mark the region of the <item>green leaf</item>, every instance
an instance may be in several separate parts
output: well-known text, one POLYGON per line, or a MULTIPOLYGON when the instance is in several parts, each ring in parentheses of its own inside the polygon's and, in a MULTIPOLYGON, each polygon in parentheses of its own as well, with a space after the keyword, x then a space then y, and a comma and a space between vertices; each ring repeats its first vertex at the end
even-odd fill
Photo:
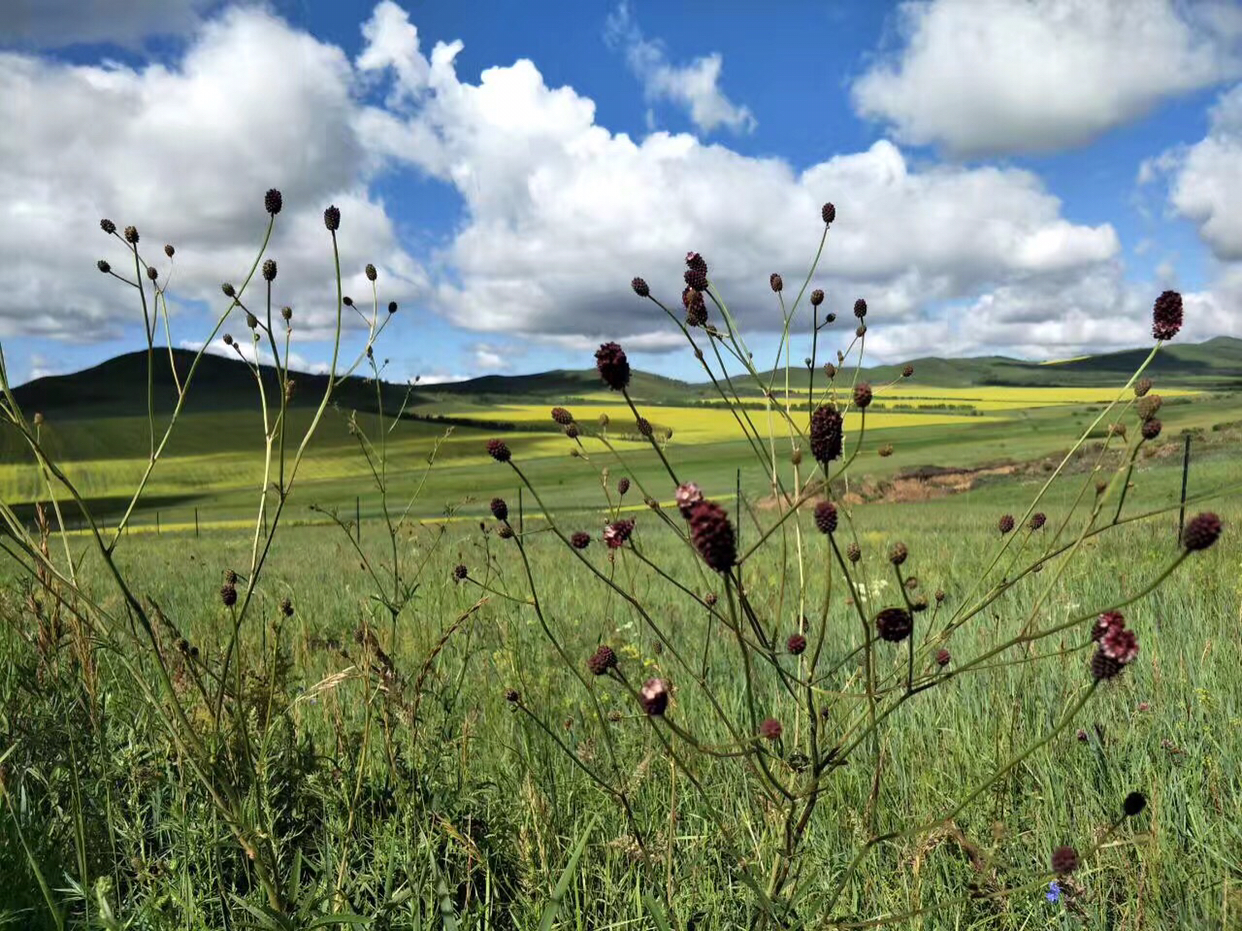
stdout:
POLYGON ((552 894, 552 898, 545 908, 540 923, 540 931, 550 931, 577 867, 578 862, 599 816, 595 815, 590 821, 576 844, 552 894))

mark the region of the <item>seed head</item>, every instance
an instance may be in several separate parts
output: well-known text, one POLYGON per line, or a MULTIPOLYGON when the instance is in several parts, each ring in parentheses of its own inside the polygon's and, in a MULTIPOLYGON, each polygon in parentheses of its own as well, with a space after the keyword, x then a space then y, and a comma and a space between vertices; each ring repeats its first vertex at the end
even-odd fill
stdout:
MULTIPOLYGON (((565 426, 564 431, 567 437, 571 439, 575 439, 579 437, 580 431, 577 423, 571 423, 565 426)), ((578 450, 574 448, 573 453, 577 454, 578 450)))
POLYGON ((520 693, 516 690, 510 688, 505 691, 504 696, 507 703, 516 704, 520 702, 520 693))
POLYGON ((107 234, 112 235, 116 230, 116 226, 114 222, 109 219, 105 218, 100 220, 100 228, 107 234))
POLYGON ((565 427, 574 421, 572 414, 566 409, 562 407, 554 407, 551 411, 551 416, 553 421, 565 427))
POLYGON ((377 280, 377 270, 373 264, 368 263, 365 267, 364 272, 366 277, 369 281, 374 282, 377 280))
POLYGON ((648 285, 644 279, 640 277, 634 277, 631 282, 631 286, 636 295, 644 298, 649 296, 650 292, 648 285))
POLYGON ((1133 387, 1133 391, 1136 398, 1142 398, 1150 391, 1153 386, 1153 382, 1150 378, 1144 377, 1137 382, 1133 387))
POLYGON ((262 266, 262 275, 264 279, 269 282, 273 281, 277 274, 277 265, 275 261, 271 259, 266 259, 262 266))
POLYGON ((293 313, 292 308, 288 306, 281 307, 281 315, 283 319, 287 322, 291 320, 293 313))
POLYGON ((834 378, 837 373, 836 366, 829 362, 828 363, 824 363, 823 368, 824 373, 830 380, 834 378))
POLYGON ((124 239, 131 244, 137 244, 139 241, 139 234, 135 227, 131 225, 126 227, 124 231, 124 239))
POLYGON ((1143 422, 1141 429, 1141 435, 1146 440, 1154 440, 1160 435, 1162 428, 1162 424, 1160 420, 1156 418, 1152 418, 1143 422))
POLYGON ((760 726, 760 735, 764 740, 775 741, 780 737, 783 731, 782 725, 775 718, 766 718, 760 726))
POLYGON ((855 317, 861 319, 865 318, 867 311, 867 303, 865 299, 860 298, 855 301, 853 310, 855 317))
POLYGON ((802 654, 805 650, 807 646, 807 639, 802 633, 795 633, 788 637, 786 646, 789 653, 796 656, 802 654))
POLYGON ((895 643, 904 640, 912 632, 913 620, 911 615, 905 608, 895 607, 882 609, 875 617, 875 623, 879 636, 886 641, 895 643))
POLYGON ((236 296, 236 292, 234 286, 228 282, 223 282, 221 286, 222 293, 226 296, 232 298, 236 296))
POLYGON ((814 289, 810 295, 810 302, 812 306, 817 307, 822 304, 825 296, 823 289, 814 289))
POLYGON ((600 645, 587 661, 588 670, 595 676, 601 676, 617 666, 618 661, 615 653, 608 645, 600 645))
POLYGON ((228 333, 223 334, 223 341, 226 346, 232 346, 234 343, 234 338, 228 333))
POLYGON ((835 322, 837 316, 834 312, 830 312, 825 315, 825 323, 830 324, 835 322))
POLYGON ((294 610, 290 598, 286 597, 281 601, 280 608, 281 615, 287 618, 294 616, 294 610))
POLYGON ((946 593, 942 589, 938 589, 935 594, 935 599, 938 604, 943 603, 946 597, 946 593))
POLYGON ((490 501, 490 510, 495 519, 502 521, 508 520, 508 507, 506 502, 503 498, 495 497, 490 501))
POLYGON ((1170 290, 1165 290, 1155 301, 1153 307, 1153 317, 1152 336, 1158 340, 1168 340, 1176 336, 1183 323, 1183 302, 1180 293, 1170 290))
POLYGON ((1135 791, 1128 794, 1123 802, 1123 812, 1128 817, 1134 817, 1141 813, 1145 808, 1147 804, 1147 800, 1145 796, 1142 792, 1135 791))
POLYGON ((165 244, 164 251, 167 257, 172 258, 175 254, 175 248, 170 244, 165 244))
POLYGON ((1079 857, 1077 851, 1072 846, 1062 846, 1053 851, 1051 862, 1053 871, 1062 875, 1066 875, 1075 871, 1079 865, 1079 857))
POLYGON ((610 549, 616 549, 622 547, 630 538, 635 526, 635 521, 630 519, 621 519, 608 525, 603 532, 603 540, 610 549))
POLYGON ((1037 512, 1032 515, 1029 521, 1029 526, 1032 531, 1036 531, 1042 528, 1045 524, 1047 519, 1045 514, 1042 512, 1037 512))
POLYGON ((836 207, 830 202, 824 204, 821 211, 821 216, 825 225, 830 225, 835 221, 836 215, 836 207))
POLYGON ((866 325, 860 323, 856 328, 855 335, 860 338, 864 336, 867 331, 866 325))
POLYGON ((343 295, 342 302, 347 306, 352 307, 354 306, 354 302, 351 296, 347 295, 343 295))
POLYGON ((823 534, 828 535, 834 533, 838 524, 838 515, 836 507, 831 501, 823 500, 816 505, 814 512, 814 519, 817 529, 823 534))
POLYGON ((146 270, 147 277, 154 282, 158 277, 158 270, 152 266, 148 266, 146 270))
POLYGON ((865 382, 860 382, 855 387, 853 396, 855 406, 860 409, 864 409, 869 406, 873 398, 871 386, 865 382))
POLYGON ((493 439, 488 441, 487 446, 487 451, 492 458, 499 462, 508 462, 511 458, 511 452, 506 443, 499 439, 493 439))
POLYGON ((1145 421, 1153 418, 1162 406, 1162 396, 1158 394, 1148 394, 1139 399, 1134 406, 1140 419, 1145 421))
POLYGON ((251 313, 247 312, 246 317, 246 323, 248 327, 253 330, 257 327, 258 323, 257 317, 256 317, 251 313))
POLYGON ((727 572, 736 561, 736 541, 733 528, 724 509, 712 501, 702 501, 692 507, 689 518, 691 541, 709 567, 718 572, 727 572))
POLYGON ((396 313, 398 309, 398 303, 395 301, 390 301, 387 306, 387 310, 390 315, 396 313))
POLYGON ((500 538, 506 540, 511 539, 514 535, 512 528, 507 524, 503 524, 497 529, 497 533, 500 538))
POLYGON ((889 561, 895 566, 900 566, 905 562, 908 556, 908 547, 902 542, 896 542, 891 547, 889 553, 889 561))
POLYGON ((902 370, 902 378, 910 378, 914 373, 914 366, 911 364, 906 364, 902 370))
POLYGON ((1097 650, 1092 658, 1090 667, 1093 678, 1100 680, 1112 679, 1122 672, 1124 665, 1106 654, 1101 650, 1097 650))
POLYGON ((689 482, 679 485, 675 493, 675 501, 680 512, 684 518, 689 519, 692 508, 704 500, 703 494, 700 487, 695 483, 689 482))
POLYGON ((100 259, 97 263, 97 267, 99 271, 105 274, 109 273, 111 269, 110 264, 105 260, 100 259))
POLYGON ((878 455, 883 458, 889 457, 894 453, 894 448, 892 444, 885 444, 878 449, 878 455))
POLYGON ((1099 641, 1112 629, 1116 628, 1120 629, 1125 627, 1125 618, 1121 612, 1111 611, 1099 614, 1093 626, 1091 637, 1092 641, 1099 641))
POLYGON ((630 380, 631 372, 627 357, 620 345, 615 342, 608 342, 601 345, 595 354, 597 369, 604 383, 615 391, 621 391, 627 386, 630 380))
POLYGON ((861 551, 859 547, 856 543, 850 543, 847 549, 847 557, 851 563, 856 563, 860 561, 861 557, 861 551))
POLYGON ((630 478, 626 477, 622 477, 617 484, 617 491, 620 496, 624 496, 629 490, 631 486, 630 478))
POLYGON ((587 548, 591 541, 591 535, 584 531, 577 531, 572 534, 571 538, 571 544, 575 549, 583 550, 587 548))
POLYGON ((1183 533, 1182 542, 1185 549, 1192 551, 1204 550, 1213 545, 1222 532, 1222 523, 1219 517, 1213 512, 1202 512, 1190 520, 1186 526, 1183 533))
POLYGON ((772 273, 769 280, 771 289, 776 293, 780 293, 783 289, 783 278, 777 273, 772 273))
POLYGON ((841 456, 843 444, 843 420, 841 414, 833 405, 818 407, 812 415, 810 429, 810 440, 811 452, 817 461, 825 464, 841 456))
POLYGON ((1010 514, 1005 514, 998 520, 998 529, 1002 535, 1008 534, 1014 529, 1015 523, 1014 517, 1010 514))
POLYGON ((220 590, 220 594, 223 604, 227 607, 231 607, 235 605, 237 600, 237 592, 234 583, 225 583, 220 590))
POLYGON ((468 568, 463 564, 458 564, 453 571, 453 576, 455 580, 459 582, 465 580, 468 576, 468 568))
POLYGON ((272 188, 265 193, 264 200, 265 211, 274 216, 280 213, 283 205, 283 200, 281 192, 278 189, 272 188))
POLYGON ((943 667, 948 665, 951 660, 951 654, 947 649, 941 648, 937 653, 935 659, 938 666, 943 667))
POLYGON ((325 209, 323 216, 325 227, 330 231, 334 232, 339 229, 340 221, 340 209, 333 205, 325 209))

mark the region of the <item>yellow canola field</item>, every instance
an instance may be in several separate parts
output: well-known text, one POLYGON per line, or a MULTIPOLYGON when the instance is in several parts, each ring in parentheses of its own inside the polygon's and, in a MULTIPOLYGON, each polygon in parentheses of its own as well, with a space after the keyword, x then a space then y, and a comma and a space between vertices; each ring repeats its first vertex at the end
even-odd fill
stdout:
MULTIPOLYGON (((699 443, 743 439, 745 435, 731 412, 725 409, 690 407, 639 406, 639 412, 657 428, 672 428, 672 442, 699 443)), ((978 417, 949 413, 874 412, 867 415, 867 430, 982 422, 978 417)), ((485 416, 478 411, 446 412, 446 416, 506 421, 546 423, 550 430, 558 429, 551 419, 549 405, 504 405, 489 408, 485 416)), ((580 423, 593 424, 603 412, 611 419, 613 433, 634 432, 634 419, 628 408, 615 405, 588 404, 571 406, 569 410, 580 423)), ((762 410, 749 410, 740 413, 749 417, 762 437, 768 434, 769 414, 762 410)), ((777 437, 788 436, 788 425, 775 411, 771 416, 772 429, 777 437)), ((851 413, 846 416, 846 431, 858 430, 859 415, 851 413)), ((800 411, 795 421, 805 425, 807 414, 800 411)))

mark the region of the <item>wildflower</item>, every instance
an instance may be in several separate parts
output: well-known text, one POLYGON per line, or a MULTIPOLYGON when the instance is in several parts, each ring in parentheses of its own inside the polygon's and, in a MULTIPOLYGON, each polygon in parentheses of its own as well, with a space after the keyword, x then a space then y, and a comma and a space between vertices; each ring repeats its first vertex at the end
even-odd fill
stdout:
POLYGON ((830 202, 824 204, 821 211, 821 216, 825 225, 831 225, 834 221, 836 217, 836 207, 830 202))
POLYGON ((1182 297, 1177 291, 1165 290, 1156 300, 1153 306, 1153 317, 1152 336, 1158 340, 1168 340, 1176 336, 1182 325, 1183 319, 1183 306, 1182 297))
POLYGON ((783 278, 777 273, 772 273, 769 280, 772 291, 778 293, 783 290, 783 278))
POLYGON ((631 282, 631 286, 636 295, 640 297, 648 297, 650 293, 649 288, 645 280, 640 277, 634 277, 631 282))
POLYGON ((796 633, 789 636, 786 646, 789 653, 793 655, 799 655, 805 651, 807 644, 807 638, 802 634, 796 633))
POLYGON ((903 378, 910 378, 914 373, 914 366, 911 364, 906 364, 903 368, 901 373, 903 378))
POLYGON ((1079 857, 1076 849, 1070 846, 1062 846, 1055 849, 1051 858, 1053 872, 1064 875, 1074 872, 1079 867, 1079 857))
POLYGON ((1136 401, 1135 409, 1141 421, 1146 421, 1152 419, 1162 406, 1163 400, 1161 395, 1157 394, 1147 394, 1136 401))
POLYGON ((908 556, 908 548, 903 542, 896 542, 891 548, 889 554, 889 561, 895 566, 900 566, 905 562, 908 556))
POLYGON ((682 298, 684 307, 686 311, 686 321, 689 326, 700 327, 705 325, 708 319, 706 305, 701 292, 687 286, 683 291, 682 298))
POLYGON ((1032 531, 1038 530, 1044 526, 1046 522, 1046 515, 1042 512, 1037 512, 1032 515, 1029 522, 1029 526, 1032 531))
POLYGON ((688 268, 699 270, 706 274, 707 270, 707 265, 703 257, 698 252, 688 252, 685 259, 685 263, 688 268))
POLYGON ((935 594, 935 599, 938 604, 943 603, 946 597, 946 593, 942 589, 938 589, 935 594))
POLYGON ((705 604, 710 608, 715 606, 718 600, 718 596, 714 593, 709 592, 705 595, 704 600, 705 604))
POLYGON ((1220 535, 1222 530, 1222 522, 1216 514, 1211 512, 1202 512, 1190 520, 1183 533, 1182 541, 1185 548, 1190 551, 1197 551, 1206 549, 1213 545, 1220 535))
POLYGON ((638 431, 642 436, 650 438, 653 434, 653 428, 650 422, 646 418, 639 416, 636 421, 636 426, 638 431))
POLYGON ((508 462, 511 458, 511 452, 507 445, 502 440, 496 439, 488 440, 487 447, 487 451, 492 458, 499 462, 508 462))
POLYGON ((277 275, 277 264, 273 259, 268 259, 263 262, 262 269, 262 277, 269 282, 273 281, 277 275))
POLYGON ((272 188, 265 193, 264 200, 265 211, 274 216, 280 213, 283 205, 283 200, 281 192, 278 189, 272 188))
POLYGON ((1153 385, 1151 378, 1144 377, 1137 382, 1133 387, 1133 393, 1136 398, 1141 398, 1148 394, 1153 385))
POLYGON ((147 277, 154 282, 158 277, 158 270, 152 266, 148 266, 146 270, 147 277))
POLYGON ((663 715, 667 708, 669 699, 668 686, 664 680, 657 678, 651 678, 646 681, 640 690, 640 702, 645 713, 649 715, 663 715))
POLYGON ((853 397, 855 406, 860 409, 864 409, 871 404, 873 396, 871 386, 865 382, 861 382, 855 386, 853 397))
POLYGON ((588 658, 587 665, 590 672, 596 676, 603 675, 617 666, 617 658, 615 653, 608 645, 600 645, 592 656, 588 658))
POLYGON ((857 563, 861 558, 861 552, 859 546, 855 543, 850 543, 847 549, 847 557, 851 563, 857 563))
POLYGON ((629 540, 635 525, 634 520, 622 519, 608 525, 604 530, 603 538, 608 547, 612 549, 620 548, 625 542, 629 540))
POLYGON ((617 491, 620 496, 624 496, 629 490, 631 486, 630 478, 626 477, 622 477, 617 484, 617 491))
POLYGON ((783 728, 779 721, 773 718, 767 718, 760 726, 760 736, 764 739, 773 741, 779 738, 783 732, 783 728))
POLYGON ((564 408, 559 406, 551 408, 551 416, 553 421, 565 427, 574 421, 572 414, 564 408))
POLYGON ((126 241, 132 245, 136 245, 139 241, 139 233, 133 225, 125 227, 124 236, 126 241))
POLYGON ((1124 665, 1131 663, 1137 656, 1139 648, 1135 634, 1131 631, 1119 626, 1112 626, 1103 636, 1100 641, 1100 651, 1112 659, 1124 665))
POLYGON ((1087 742, 1089 738, 1087 732, 1083 729, 1079 728, 1077 731, 1076 737, 1079 742, 1087 742))
POLYGON ((1007 534, 1013 530, 1015 525, 1014 517, 1010 514, 1005 514, 1000 519, 998 523, 998 529, 1002 535, 1007 534))
POLYGON ((684 274, 684 280, 687 285, 697 291, 706 291, 708 286, 708 280, 705 265, 704 268, 692 267, 687 269, 684 274))
POLYGON ((110 264, 105 260, 99 260, 97 263, 97 267, 101 273, 105 274, 109 273, 111 269, 110 264))
POLYGON ((1156 438, 1160 435, 1162 428, 1162 422, 1154 417, 1143 422, 1141 429, 1141 434, 1144 440, 1152 440, 1156 438))
POLYGON ((237 592, 234 583, 226 583, 220 588, 220 593, 223 604, 227 607, 231 607, 235 605, 237 600, 237 592))
POLYGON ((948 665, 951 660, 951 654, 947 649, 941 648, 937 653, 935 659, 938 666, 943 667, 948 665))
POLYGON ((236 293, 234 286, 228 282, 221 283, 221 290, 224 295, 231 298, 235 297, 236 293))
POLYGON ((294 610, 290 598, 285 597, 280 604, 280 613, 286 618, 294 616, 294 610))
POLYGON ((831 501, 825 500, 817 504, 814 511, 814 519, 817 529, 823 534, 827 535, 835 532, 838 522, 837 509, 831 501))
POLYGON ((504 696, 506 701, 512 704, 516 704, 520 702, 520 693, 516 690, 510 688, 505 691, 504 696))
POLYGON ((867 311, 867 303, 865 299, 860 298, 855 301, 853 311, 856 318, 861 319, 865 318, 867 311))
POLYGON ((855 333, 856 337, 862 338, 865 334, 867 330, 866 324, 861 324, 856 327, 855 333))
POLYGON ((165 244, 164 251, 167 257, 172 258, 175 254, 175 249, 173 245, 169 244, 165 244))
POLYGON ((812 306, 817 307, 823 302, 825 295, 823 289, 814 289, 810 295, 810 302, 812 306))
POLYGON ((455 580, 459 582, 465 580, 468 576, 468 568, 463 564, 458 564, 453 571, 453 576, 455 580))
POLYGON ((836 367, 831 363, 825 363, 823 366, 823 371, 827 378, 831 379, 835 378, 837 371, 836 367))
POLYGON ((514 535, 512 528, 507 524, 502 524, 497 531, 499 537, 506 540, 511 539, 514 535))
POLYGON ((876 615, 875 620, 877 630, 881 638, 889 642, 900 642, 910 635, 913 624, 912 615, 902 607, 891 607, 882 610, 876 615))
POLYGON ((825 464, 841 456, 843 445, 843 418, 834 406, 820 406, 812 415, 810 429, 810 442, 812 454, 818 462, 825 464))
POLYGON ((589 545, 591 541, 591 537, 586 531, 577 531, 571 535, 571 545, 575 548, 581 550, 586 549, 589 545))
POLYGON ((387 306, 387 310, 390 315, 395 314, 398 309, 398 303, 395 301, 390 301, 387 306))
POLYGON ((1148 801, 1143 793, 1136 791, 1128 794, 1124 800, 1123 805, 1123 811, 1126 817, 1134 817, 1141 813, 1145 808, 1148 801))
POLYGON ((116 226, 114 222, 109 219, 105 218, 100 220, 100 228, 107 234, 112 235, 116 230, 116 226))
POLYGON ((601 345, 595 354, 597 369, 602 379, 612 390, 621 391, 627 386, 630 380, 631 370, 625 353, 617 342, 608 342, 601 345))
POLYGON ((369 281, 374 282, 377 280, 377 272, 376 267, 372 264, 368 263, 365 267, 364 272, 366 277, 369 281))
POLYGON ((339 229, 340 219, 340 210, 334 204, 324 210, 323 216, 325 227, 330 231, 334 232, 339 229))
POLYGON ((727 572, 737 559, 735 532, 723 508, 711 501, 701 501, 691 509, 689 518, 691 541, 709 567, 719 572, 727 572))
POLYGON ((1061 896, 1061 888, 1058 882, 1054 880, 1049 885, 1049 890, 1046 894, 1047 901, 1054 903, 1058 902, 1061 896))
POLYGON ((1091 637, 1093 641, 1100 641, 1112 628, 1125 628, 1125 619, 1121 612, 1113 611, 1101 613, 1097 618, 1094 624, 1091 637))
POLYGON ((490 501, 490 510, 493 516, 498 520, 503 521, 507 520, 508 514, 507 502, 503 498, 495 497, 490 501))

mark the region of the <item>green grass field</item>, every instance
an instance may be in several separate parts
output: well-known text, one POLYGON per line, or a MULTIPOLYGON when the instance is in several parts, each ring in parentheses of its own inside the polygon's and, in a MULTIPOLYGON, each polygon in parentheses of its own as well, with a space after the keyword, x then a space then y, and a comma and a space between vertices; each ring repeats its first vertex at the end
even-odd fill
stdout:
MULTIPOLYGON (((784 488, 813 474, 809 453, 794 478, 789 427, 754 403, 737 413, 757 428, 754 440, 728 411, 653 396, 670 386, 650 378, 639 413, 674 432, 660 447, 671 469, 727 508, 742 559, 728 585, 688 544, 665 463, 634 431, 633 413, 572 373, 553 373, 540 390, 500 405, 485 391, 425 396, 385 433, 361 389, 321 424, 245 610, 263 473, 261 418, 241 404, 187 412, 110 564, 84 530, 48 535, 46 558, 65 578, 22 572, 40 558, 5 536, 0 586, 0 927, 570 929, 896 928, 1232 928, 1242 919, 1242 642, 1240 400, 1218 380, 1161 383, 1163 430, 1095 505, 1097 480, 1117 475, 1120 453, 1101 453, 1110 420, 1139 429, 1133 413, 1105 419, 1038 504, 1048 524, 1027 530, 1027 507, 1116 388, 900 383, 876 399, 928 408, 846 416, 848 479, 832 485, 841 521, 831 540, 860 548, 857 564, 835 556, 806 506, 782 522, 761 457, 776 448, 784 488), (1093 684, 1091 621, 1120 603, 1141 650, 1122 675, 1093 684), (1149 589, 1184 552, 1177 536, 1184 436, 1191 436, 1188 514, 1217 511, 1226 533, 1149 589), (992 468, 959 493, 909 500, 897 492, 927 468, 992 468), (910 639, 891 644, 871 633, 876 611, 925 597, 910 639), (664 717, 648 716, 630 691, 654 676, 673 689, 664 717), (1051 851, 1068 843, 1085 855, 1049 901, 1051 851), (385 434, 384 497, 348 420, 353 409, 374 453, 385 434), (502 435, 548 514, 513 469, 488 457, 484 443, 502 435), (811 759, 826 765, 804 827, 796 827, 811 759), (619 673, 591 677, 584 663, 601 643, 615 650, 619 673), (587 430, 578 444, 547 415, 563 399, 587 430), (599 534, 620 516, 636 521, 630 543, 609 551, 599 534), (505 539, 488 507, 501 494, 518 539, 505 539), (815 649, 796 655, 786 645, 804 618, 815 649), (1120 819, 1122 798, 1139 790, 1149 802, 1136 818, 1120 819), (243 599, 228 607, 221 587, 232 570, 243 599), (588 547, 574 550, 556 536, 587 531, 588 547), (910 553, 898 571, 886 556, 899 540, 910 553), (760 740, 763 718, 781 722, 779 739, 760 740), (1056 632, 996 650, 1026 630, 1056 632), (1003 513, 1020 523, 1008 537, 996 529, 1003 513), (594 424, 601 412, 613 418, 604 442, 594 424)), ((104 418, 48 406, 39 439, 112 528, 146 466, 148 419, 121 399, 104 418)), ((0 497, 18 509, 48 496, 8 430, 0 459, 0 497)), ((309 425, 310 405, 291 408, 291 428, 309 425)), ((1089 372, 1086 359, 1044 367, 1089 372)))

